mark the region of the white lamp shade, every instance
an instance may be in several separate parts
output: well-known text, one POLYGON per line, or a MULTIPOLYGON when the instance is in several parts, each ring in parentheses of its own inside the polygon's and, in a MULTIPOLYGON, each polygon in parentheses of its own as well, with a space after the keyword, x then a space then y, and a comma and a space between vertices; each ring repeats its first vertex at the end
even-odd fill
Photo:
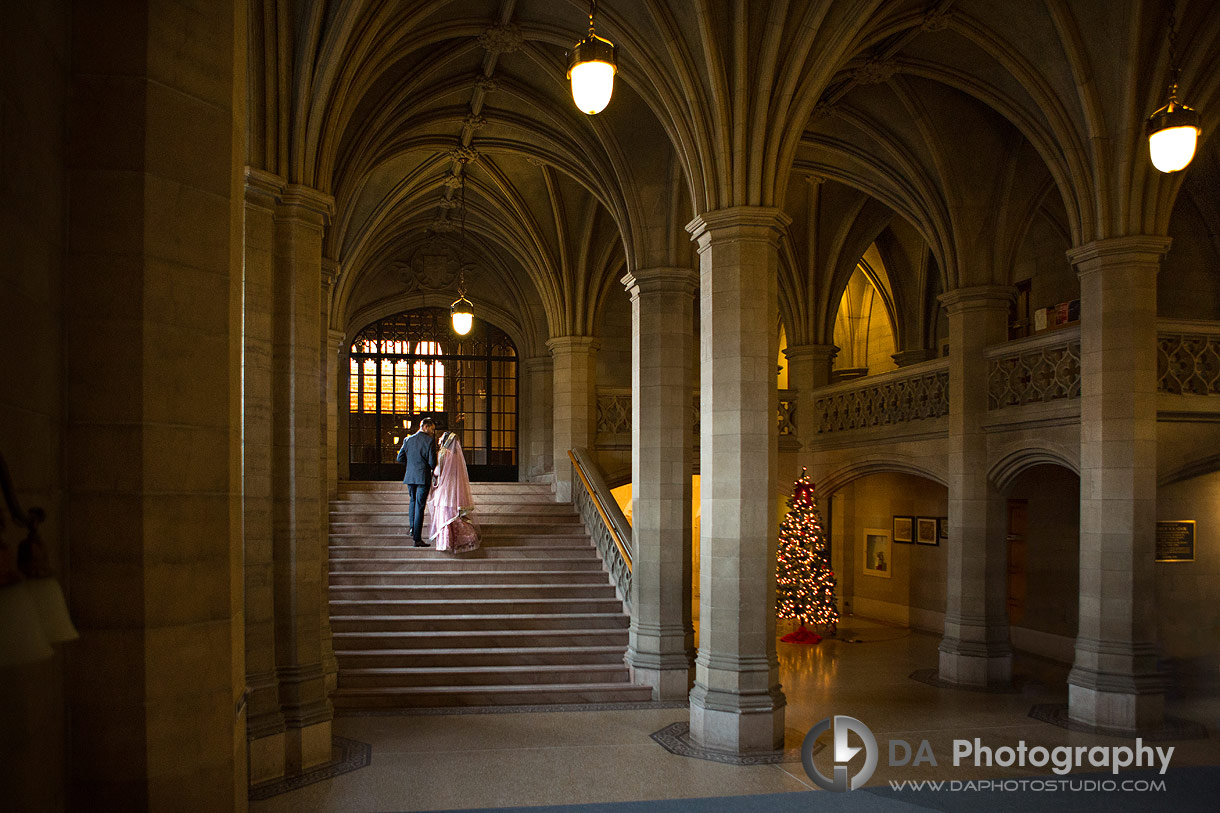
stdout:
POLYGON ((451 316, 454 331, 460 335, 466 335, 471 331, 473 322, 473 314, 468 312, 454 311, 451 316))
POLYGON ((603 61, 594 60, 578 63, 572 67, 570 76, 573 98, 577 107, 586 114, 593 115, 602 111, 611 99, 616 68, 613 64, 603 61))
POLYGON ((0 588, 0 666, 17 666, 51 658, 54 652, 40 622, 39 615, 25 580, 21 580, 0 588))
POLYGON ((1158 170, 1165 173, 1178 171, 1186 167, 1191 161, 1195 152, 1199 131, 1195 126, 1176 126, 1156 131, 1149 136, 1149 144, 1151 161, 1158 170))
POLYGON ((26 579, 25 583, 47 640, 53 644, 77 639, 79 635, 70 618, 62 590, 57 580, 52 577, 26 579))

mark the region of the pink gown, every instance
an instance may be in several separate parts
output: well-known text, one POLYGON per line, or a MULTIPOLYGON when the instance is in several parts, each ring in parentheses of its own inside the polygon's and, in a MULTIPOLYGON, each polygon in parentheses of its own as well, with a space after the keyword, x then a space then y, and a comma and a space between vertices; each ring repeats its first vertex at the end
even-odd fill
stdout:
POLYGON ((429 497, 429 506, 431 518, 428 541, 434 544, 436 550, 458 553, 474 550, 480 546, 479 528, 471 516, 474 508, 467 468, 461 446, 455 435, 446 432, 440 441, 439 456, 436 472, 437 476, 429 497))

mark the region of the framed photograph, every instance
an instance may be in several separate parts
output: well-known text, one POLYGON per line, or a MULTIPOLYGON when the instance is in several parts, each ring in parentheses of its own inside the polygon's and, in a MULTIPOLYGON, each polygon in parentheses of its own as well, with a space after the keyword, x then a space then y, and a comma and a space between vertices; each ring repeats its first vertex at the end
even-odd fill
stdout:
POLYGON ((932 517, 918 517, 916 521, 916 543, 923 545, 929 545, 934 546, 939 545, 939 526, 938 518, 932 517))
POLYGON ((937 519, 938 525, 938 539, 942 541, 947 540, 949 535, 948 524, 948 517, 940 517, 937 519))
POLYGON ((899 516, 895 515, 893 518, 893 541, 897 543, 904 543, 911 544, 914 540, 914 517, 910 516, 899 516))
POLYGON ((890 537, 886 530, 880 529, 863 529, 863 574, 884 578, 892 578, 892 563, 890 537))

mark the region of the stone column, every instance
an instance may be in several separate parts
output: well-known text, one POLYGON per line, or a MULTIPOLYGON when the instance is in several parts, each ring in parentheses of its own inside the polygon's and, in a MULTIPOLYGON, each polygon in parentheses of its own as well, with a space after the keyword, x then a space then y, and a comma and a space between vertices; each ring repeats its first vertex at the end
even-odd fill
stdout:
POLYGON ((329 336, 336 359, 337 366, 333 380, 335 400, 334 411, 329 416, 333 418, 334 434, 333 444, 336 456, 334 476, 335 480, 334 487, 337 493, 338 481, 350 480, 349 420, 350 416, 350 381, 349 346, 345 341, 345 334, 342 330, 330 331, 329 336))
POLYGON ((987 364, 984 351, 990 346, 1005 341, 1010 288, 1002 286, 979 286, 949 291, 940 298, 949 320, 949 478, 948 511, 949 531, 944 634, 939 649, 939 677, 948 682, 972 686, 1008 683, 1011 679, 1011 651, 1006 610, 1006 548, 1004 500, 989 482, 986 439, 983 426, 987 413, 987 364))
POLYGON ((285 184, 284 179, 247 166, 245 196, 243 431, 243 523, 245 599, 245 632, 249 779, 253 785, 285 774, 285 721, 280 708, 275 645, 275 601, 273 582, 271 455, 272 411, 272 283, 274 263, 275 206, 285 184))
POLYGON ((652 686, 654 700, 684 699, 690 690, 694 649, 691 610, 691 538, 692 412, 690 406, 694 296, 698 287, 695 275, 689 268, 649 268, 628 273, 622 280, 632 298, 632 425, 633 541, 632 612, 627 659, 635 683, 652 686))
POLYGON ((326 695, 321 638, 322 550, 321 504, 323 500, 321 463, 321 385, 322 235, 333 204, 330 198, 304 186, 288 185, 276 213, 275 260, 273 295, 273 398, 272 451, 274 582, 276 601, 276 651, 281 704, 286 726, 286 769, 292 773, 330 760, 332 709, 326 695))
POLYGON ((1170 245, 1167 238, 1138 236, 1096 241, 1071 250, 1068 257, 1078 268, 1081 288, 1081 476, 1079 618, 1075 664, 1068 678, 1070 718, 1094 726, 1130 731, 1158 727, 1163 719, 1163 682, 1156 669, 1153 564, 1155 554, 1157 389, 1156 277, 1161 257, 1170 245))
POLYGON ((322 285, 319 336, 321 367, 319 382, 319 405, 320 415, 319 438, 320 460, 320 558, 321 566, 319 599, 322 659, 327 697, 337 688, 338 663, 334 652, 329 610, 329 530, 330 502, 337 497, 337 480, 335 468, 334 425, 337 348, 332 347, 332 333, 329 329, 331 300, 339 271, 338 262, 329 258, 322 258, 322 285))
POLYGON ((555 337, 547 342, 553 357, 553 462, 556 501, 569 502, 572 498, 572 467, 568 454, 570 449, 579 447, 591 450, 596 430, 596 351, 600 343, 596 338, 588 336, 555 337))
POLYGON ((736 207, 702 214, 687 226, 700 251, 701 438, 700 645, 697 656, 695 685, 690 695, 691 737, 702 746, 743 754, 783 748, 785 699, 779 685, 775 640, 776 489, 778 449, 778 393, 775 379, 778 241, 788 218, 777 208, 736 207))
POLYGON ((520 446, 522 457, 520 468, 520 479, 527 481, 538 481, 554 469, 553 450, 553 430, 548 420, 552 414, 554 387, 552 378, 553 360, 549 355, 521 359, 520 364, 523 397, 520 410, 521 432, 520 446))
MULTIPOLYGON (((56 464, 62 472, 63 499, 47 505, 52 534, 63 533, 69 554, 61 561, 72 619, 81 636, 63 654, 67 752, 65 792, 56 805, 69 810, 244 810, 246 747, 242 596, 240 376, 245 126, 245 4, 220 1, 201 12, 181 3, 99 2, 4 9, 4 17, 28 13, 45 25, 71 24, 72 37, 44 39, 25 27, 5 28, 4 47, 49 53, 70 75, 66 116, 51 127, 36 111, 13 106, 8 88, 24 83, 21 105, 37 107, 56 81, 52 76, 16 76, 3 92, 3 204, 16 195, 38 196, 27 216, 43 219, 48 201, 70 189, 70 203, 55 224, 65 230, 62 278, 58 278, 58 255, 49 244, 5 255, 30 291, 61 290, 63 367, 41 368, 42 357, 18 358, 6 340, 5 402, 18 386, 62 397, 64 438, 56 464), (66 175, 55 177, 52 165, 32 168, 47 179, 44 189, 14 167, 30 158, 21 147, 31 126, 66 151, 66 175)), ((5 218, 3 244, 37 235, 24 221, 5 218)), ((27 330, 36 317, 21 310, 19 321, 5 321, 3 331, 27 330)), ((0 807, 15 809, 14 789, 3 783, 0 807)), ((0 689, 11 698, 15 678, 4 669, 0 689)), ((28 60, 7 54, 5 71, 28 60)), ((6 542, 21 538, 9 525, 6 542)))
POLYGON ((817 433, 814 404, 816 390, 829 384, 831 367, 837 348, 833 345, 806 344, 789 346, 784 352, 788 362, 789 388, 798 391, 794 420, 797 439, 801 446, 798 456, 799 464, 808 469, 813 470, 812 445, 817 433))

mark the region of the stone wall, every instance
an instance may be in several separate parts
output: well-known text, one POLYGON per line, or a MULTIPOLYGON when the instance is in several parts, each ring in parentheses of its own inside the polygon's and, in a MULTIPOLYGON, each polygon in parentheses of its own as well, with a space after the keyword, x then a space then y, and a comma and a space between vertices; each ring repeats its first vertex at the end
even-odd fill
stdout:
POLYGON ((1162 521, 1191 519, 1196 520, 1195 561, 1180 563, 1148 563, 1144 566, 1154 568, 1157 605, 1157 630, 1164 657, 1180 663, 1181 668, 1195 674, 1205 674, 1209 680, 1215 680, 1220 659, 1220 610, 1215 599, 1220 592, 1220 510, 1220 470, 1162 487, 1158 491, 1157 520, 1162 521))
MULTIPOLYGON (((856 614, 939 633, 943 622, 945 599, 947 541, 935 546, 891 543, 890 579, 862 573, 864 529, 880 529, 892 534, 892 516, 943 517, 947 511, 947 489, 940 484, 910 475, 894 473, 866 475, 836 492, 831 522, 832 548, 836 573, 840 575, 840 605, 856 614)), ((822 495, 821 507, 825 513, 826 497, 822 495)))
MULTIPOLYGON (((69 20, 66 2, 17 3, 6 0, 0 3, 0 205, 0 321, 4 328, 4 345, 0 358, 0 451, 6 459, 24 508, 44 507, 48 519, 40 531, 54 565, 66 579, 68 566, 63 547, 64 514, 60 473, 63 351, 60 324, 64 223, 67 212, 64 133, 67 110, 69 20)), ((63 808, 65 767, 64 656, 58 653, 52 660, 4 671, 0 696, 0 806, 14 810, 54 810, 63 808)), ((10 523, 4 533, 4 542, 15 547, 23 534, 10 523)))

